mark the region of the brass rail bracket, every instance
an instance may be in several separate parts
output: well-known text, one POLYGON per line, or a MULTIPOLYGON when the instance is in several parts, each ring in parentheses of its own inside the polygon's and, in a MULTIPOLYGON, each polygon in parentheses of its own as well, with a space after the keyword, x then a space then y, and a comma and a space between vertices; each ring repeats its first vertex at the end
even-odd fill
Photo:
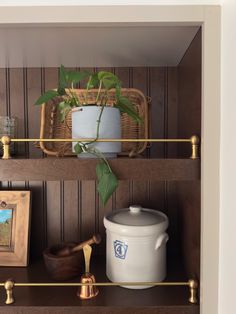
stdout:
POLYGON ((11 158, 10 153, 10 148, 11 138, 8 136, 3 136, 1 139, 1 140, 3 147, 3 154, 2 159, 9 159, 11 158))
POLYGON ((87 283, 83 282, 77 283, 16 283, 13 279, 9 279, 4 283, 0 283, 0 286, 4 286, 6 293, 6 299, 5 304, 10 305, 15 302, 13 292, 14 287, 71 287, 94 286, 111 286, 109 287, 116 286, 141 286, 145 285, 156 286, 187 286, 189 289, 189 296, 188 301, 192 304, 197 304, 198 302, 197 294, 198 290, 198 281, 194 279, 191 279, 187 282, 89 282, 87 283))
POLYGON ((191 140, 192 148, 192 154, 190 158, 194 160, 194 159, 198 159, 199 157, 199 145, 200 141, 198 136, 194 135, 189 139, 191 140))
POLYGON ((195 304, 198 302, 197 295, 198 288, 198 284, 197 280, 193 279, 190 279, 189 282, 190 295, 189 300, 190 303, 195 304))
POLYGON ((14 303, 13 289, 15 284, 14 280, 10 279, 9 279, 4 283, 4 287, 6 291, 6 299, 5 304, 9 305, 14 303))

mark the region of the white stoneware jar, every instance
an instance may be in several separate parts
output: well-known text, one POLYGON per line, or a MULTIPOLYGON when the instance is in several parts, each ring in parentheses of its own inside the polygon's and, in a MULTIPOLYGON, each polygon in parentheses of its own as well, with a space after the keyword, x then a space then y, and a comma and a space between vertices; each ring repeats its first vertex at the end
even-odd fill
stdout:
MULTIPOLYGON (((99 117, 102 107, 94 105, 95 106, 91 106, 87 106, 79 107, 72 109, 72 138, 96 138, 97 134, 97 121, 99 117)), ((102 113, 99 131, 99 138, 121 138, 121 129, 120 112, 117 108, 109 107, 105 107, 102 113)), ((91 145, 99 150, 108 158, 112 158, 117 156, 117 153, 121 152, 121 142, 99 142, 91 144, 91 145)), ((95 156, 87 153, 82 153, 77 156, 83 158, 90 158, 95 156)), ((77 142, 73 142, 73 148, 76 143, 77 142)))
MULTIPOLYGON (((108 278, 114 282, 159 282, 165 279, 166 273, 166 244, 168 237, 166 230, 168 226, 168 219, 166 215, 158 211, 144 208, 135 205, 128 208, 115 211, 104 217, 104 224, 106 228, 106 273, 108 278)), ((138 289, 147 288, 151 286, 123 286, 127 288, 138 289)))

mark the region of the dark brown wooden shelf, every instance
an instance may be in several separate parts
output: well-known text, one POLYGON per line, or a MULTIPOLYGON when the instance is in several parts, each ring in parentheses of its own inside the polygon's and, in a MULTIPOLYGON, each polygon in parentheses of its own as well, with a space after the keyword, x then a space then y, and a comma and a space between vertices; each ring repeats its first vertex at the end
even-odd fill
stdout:
MULTIPOLYGON (((15 304, 8 306, 4 305, 5 295, 3 288, 0 294, 0 313, 8 314, 29 313, 59 314, 62 313, 70 314, 79 313, 108 313, 136 313, 181 314, 199 314, 199 306, 188 303, 188 294, 189 292, 187 287, 158 287, 141 290, 134 290, 117 287, 99 287, 100 292, 98 296, 92 300, 82 301, 76 296, 77 287, 29 287, 14 287, 15 304)), ((0 281, 2 282, 11 276, 17 282, 51 282, 44 268, 44 264, 40 261, 32 264, 27 268, 16 268, 0 267, 0 281)), ((96 281, 107 281, 105 274, 105 261, 98 260, 92 270, 96 277, 96 281)), ((167 280, 186 280, 185 276, 174 269, 170 269, 167 280)))
MULTIPOLYGON (((46 158, 44 159, 20 159, 0 160, 0 181, 26 181, 30 180, 37 181, 77 180, 91 180, 96 179, 95 166, 98 160, 92 159, 83 160, 75 158, 46 158)), ((200 176, 200 160, 182 159, 139 159, 122 158, 110 160, 110 164, 115 174, 122 180, 158 180, 162 181, 199 180, 200 176)))

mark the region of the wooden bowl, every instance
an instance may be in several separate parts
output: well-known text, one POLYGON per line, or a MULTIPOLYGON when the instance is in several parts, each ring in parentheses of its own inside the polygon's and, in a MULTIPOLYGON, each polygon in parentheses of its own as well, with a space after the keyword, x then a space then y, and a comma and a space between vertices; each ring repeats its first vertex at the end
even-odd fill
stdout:
POLYGON ((51 278, 57 281, 61 281, 68 280, 75 277, 79 276, 82 274, 82 270, 84 263, 83 250, 81 250, 68 256, 57 256, 57 251, 61 249, 65 246, 73 247, 76 245, 73 243, 63 243, 65 244, 56 245, 46 249, 43 253, 44 260, 46 268, 51 278))

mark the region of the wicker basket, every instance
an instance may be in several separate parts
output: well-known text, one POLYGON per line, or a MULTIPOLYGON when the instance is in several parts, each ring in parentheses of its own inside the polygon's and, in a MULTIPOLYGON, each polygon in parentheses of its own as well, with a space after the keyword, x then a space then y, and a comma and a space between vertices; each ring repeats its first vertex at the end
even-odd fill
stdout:
MULTIPOLYGON (((148 138, 148 106, 146 98, 140 90, 129 88, 131 89, 122 89, 122 95, 128 97, 135 107, 140 116, 143 118, 143 123, 138 124, 130 117, 125 113, 121 115, 122 133, 122 138, 129 138, 133 139, 144 138, 144 139, 148 138)), ((67 115, 66 120, 62 123, 60 120, 59 113, 57 109, 57 104, 62 100, 59 98, 42 105, 41 118, 40 139, 62 139, 71 138, 71 112, 67 115)), ((58 142, 40 142, 40 147, 46 155, 55 156, 73 156, 72 149, 72 143, 58 142)), ((130 156, 134 156, 142 153, 147 146, 147 142, 138 143, 126 142, 122 143, 122 152, 118 155, 130 156)), ((87 100, 89 104, 93 104, 95 101, 97 93, 96 89, 89 90, 87 100)), ((75 91, 81 103, 85 103, 85 89, 76 89, 75 91)), ((115 93, 112 89, 109 93, 108 105, 111 105, 115 99, 115 93)))

